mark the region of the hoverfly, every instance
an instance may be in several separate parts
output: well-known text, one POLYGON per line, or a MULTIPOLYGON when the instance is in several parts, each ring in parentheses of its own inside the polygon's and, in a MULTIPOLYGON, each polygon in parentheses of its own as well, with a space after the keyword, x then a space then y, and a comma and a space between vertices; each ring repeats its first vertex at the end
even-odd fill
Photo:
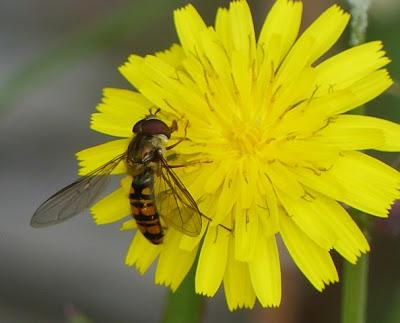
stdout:
POLYGON ((57 192, 48 199, 36 210, 31 220, 31 227, 44 227, 62 222, 76 215, 93 204, 109 182, 110 174, 120 162, 126 162, 128 171, 133 178, 129 195, 129 199, 132 214, 141 233, 153 244, 163 243, 164 229, 160 220, 160 215, 167 226, 171 226, 183 233, 190 236, 199 236, 202 225, 202 215, 194 199, 171 168, 181 166, 170 166, 164 156, 165 151, 175 147, 180 141, 167 148, 166 144, 172 133, 177 130, 177 124, 175 120, 170 127, 157 117, 157 110, 139 121, 134 125, 132 130, 134 136, 128 147, 127 151, 57 192))

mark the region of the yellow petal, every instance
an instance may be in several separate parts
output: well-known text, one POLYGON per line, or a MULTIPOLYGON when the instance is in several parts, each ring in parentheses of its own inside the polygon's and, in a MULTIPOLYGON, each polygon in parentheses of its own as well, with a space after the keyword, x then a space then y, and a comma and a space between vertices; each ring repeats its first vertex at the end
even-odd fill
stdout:
POLYGON ((272 235, 278 232, 279 228, 279 218, 278 203, 275 191, 270 181, 266 177, 266 179, 259 180, 260 193, 258 197, 256 198, 257 212, 259 215, 259 221, 262 228, 262 232, 267 238, 272 235))
POLYGON ((234 242, 233 234, 230 238, 228 260, 224 277, 224 289, 228 308, 232 311, 238 308, 253 308, 256 298, 250 278, 248 265, 246 262, 242 262, 235 259, 234 248, 235 242, 234 242))
POLYGON ((129 200, 129 189, 131 185, 132 179, 130 176, 128 176, 121 180, 121 187, 116 190, 102 199, 92 206, 90 210, 96 224, 108 224, 119 220, 132 213, 131 212, 129 200))
POLYGON ((302 6, 302 2, 298 1, 277 0, 271 9, 264 23, 258 41, 260 48, 264 48, 264 55, 268 55, 273 64, 276 69, 294 42, 297 36, 301 22, 302 6), (279 44, 281 46, 275 46, 279 44))
MULTIPOLYGON (((79 151, 76 155, 80 167, 79 171, 79 175, 86 175, 91 172, 95 170, 109 162, 118 156, 126 152, 130 141, 129 139, 121 139, 119 140, 115 140, 79 151)), ((119 163, 111 173, 112 174, 117 174, 126 173, 126 164, 124 160, 121 160, 119 163)))
POLYGON ((336 200, 343 202, 366 213, 382 217, 387 216, 393 202, 400 197, 399 189, 400 187, 400 176, 399 172, 378 160, 358 152, 343 152, 330 169, 324 171, 302 168, 292 169, 293 173, 297 175, 299 181, 313 189, 336 200))
MULTIPOLYGON (((274 101, 271 105, 270 110, 272 110, 267 116, 269 122, 273 122, 279 117, 284 117, 278 125, 274 132, 279 132, 279 128, 287 124, 285 124, 288 113, 286 112, 296 105, 300 105, 299 102, 307 103, 307 101, 312 100, 312 97, 317 88, 316 79, 316 74, 313 68, 308 67, 300 71, 297 76, 295 75, 290 76, 291 79, 285 83, 280 85, 279 89, 277 89, 274 95, 274 101)), ((296 131, 289 128, 289 131, 296 131)), ((298 120, 296 125, 299 125, 298 120)))
POLYGON ((120 228, 121 231, 129 231, 137 228, 137 225, 135 220, 132 219, 124 222, 123 222, 120 228))
POLYGON ((229 8, 230 22, 231 32, 234 49, 246 55, 246 65, 250 67, 255 57, 255 45, 256 45, 254 28, 251 14, 250 9, 246 1, 242 0, 238 0, 240 1, 231 2, 229 8))
POLYGON ((210 225, 221 223, 225 218, 231 212, 232 208, 236 201, 239 196, 239 191, 238 187, 235 176, 237 172, 234 170, 227 174, 224 182, 220 190, 214 212, 212 212, 213 218, 213 223, 210 225))
POLYGON ((198 40, 198 36, 201 31, 207 28, 204 22, 201 17, 196 10, 192 5, 188 5, 184 7, 174 11, 174 18, 176 30, 180 41, 184 50, 187 54, 192 53, 196 53, 196 49, 198 40))
POLYGON ((350 85, 345 89, 335 89, 335 85, 332 85, 331 90, 326 95, 313 99, 307 107, 307 109, 318 109, 322 110, 329 115, 334 115, 347 112, 374 99, 381 94, 393 84, 393 82, 385 68, 371 73, 350 85))
POLYGON ((353 264, 361 254, 369 250, 368 243, 364 236, 352 219, 347 213, 344 208, 335 201, 309 189, 308 199, 304 198, 293 200, 289 199, 284 193, 280 193, 281 202, 293 222, 312 240, 321 247, 327 250, 334 248, 353 264))
MULTIPOLYGON (((198 93, 195 88, 183 83, 175 68, 163 60, 153 55, 149 55, 144 58, 138 56, 132 55, 127 63, 120 67, 121 73, 150 101, 156 106, 178 118, 185 114, 191 123, 205 122, 204 116, 208 117, 211 116, 202 112, 209 109, 203 93, 198 93)), ((201 68, 201 77, 205 76, 201 68)), ((190 68, 185 68, 190 74, 190 68)), ((193 68, 193 65, 188 66, 193 68)))
POLYGON ((316 40, 310 36, 305 36, 301 37, 302 41, 296 43, 287 55, 279 68, 276 76, 276 80, 274 84, 274 89, 278 89, 281 85, 292 81, 294 78, 298 78, 302 71, 309 68, 311 59, 312 51, 309 49, 313 47, 316 40))
POLYGON ((159 254, 162 249, 162 245, 155 245, 149 242, 140 232, 136 232, 125 259, 125 264, 128 266, 135 266, 142 276, 147 270, 159 254))
POLYGON ((326 148, 332 148, 342 150, 358 150, 375 148, 384 146, 385 138, 381 129, 369 127, 371 128, 363 127, 361 124, 357 125, 351 121, 350 115, 343 115, 329 121, 328 126, 317 132, 314 138, 309 139, 312 141, 320 143, 326 146, 326 148))
POLYGON ((352 84, 349 88, 355 96, 355 100, 348 103, 346 109, 337 110, 340 114, 362 105, 370 101, 380 95, 392 85, 393 81, 390 76, 387 70, 382 69, 372 73, 356 82, 352 84))
POLYGON ((169 49, 155 53, 155 56, 172 66, 177 67, 181 65, 183 60, 185 56, 184 52, 181 46, 177 44, 173 44, 169 49))
MULTIPOLYGON (((201 63, 200 65, 191 60, 187 60, 185 66, 189 67, 191 64, 191 75, 197 74, 194 79, 200 88, 199 90, 204 92, 215 100, 214 104, 218 106, 218 110, 230 111, 227 107, 235 104, 234 90, 235 90, 231 72, 231 50, 224 47, 224 39, 221 39, 216 31, 210 28, 201 33, 199 36, 203 47, 207 49, 198 59, 201 63), (196 71, 201 73, 198 74, 194 71, 199 68, 201 69, 196 71)), ((227 28, 230 28, 229 23, 227 28)), ((196 86, 194 83, 192 86, 196 86)))
POLYGON ((231 31, 230 21, 229 17, 229 13, 227 9, 225 8, 218 8, 215 23, 215 30, 219 36, 224 48, 226 49, 227 53, 230 53, 232 49, 233 44, 232 46, 233 41, 231 31))
POLYGON ((147 100, 141 94, 131 91, 119 89, 106 88, 103 92, 103 96, 102 103, 98 105, 97 110, 100 112, 92 114, 91 121, 91 129, 114 136, 125 137, 131 137, 134 124, 145 117, 145 115, 149 113, 149 109, 153 104, 147 100))
POLYGON ((308 237, 294 224, 292 219, 283 212, 280 219, 281 229, 281 236, 289 252, 295 263, 317 290, 322 291, 326 285, 338 281, 338 275, 334 264, 328 251, 322 248, 315 243, 308 237))
MULTIPOLYGON (((331 132, 341 133, 351 131, 357 132, 366 138, 375 133, 379 132, 382 139, 373 144, 371 143, 368 148, 384 151, 395 152, 400 151, 400 125, 390 121, 373 117, 357 115, 340 115, 334 121, 331 132)), ((352 138, 351 142, 356 140, 352 138)))
POLYGON ((234 52, 232 56, 232 74, 238 93, 239 99, 239 105, 244 109, 248 111, 252 106, 251 102, 252 102, 251 92, 252 88, 252 76, 253 78, 252 69, 252 65, 248 61, 248 57, 240 52, 234 52))
POLYGON ((305 191, 302 185, 297 181, 295 177, 290 174, 285 166, 284 166, 279 162, 274 162, 267 165, 269 166, 265 168, 265 173, 266 179, 270 181, 276 187, 282 191, 284 191, 295 199, 299 198, 305 195, 305 191))
POLYGON ((368 242, 363 234, 354 221, 344 208, 337 202, 314 191, 311 192, 315 198, 314 203, 318 204, 319 212, 319 216, 323 218, 324 221, 328 221, 331 229, 335 235, 335 239, 333 246, 339 253, 351 263, 355 263, 361 254, 369 251, 369 246, 368 242))
MULTIPOLYGON (((242 158, 241 162, 237 164, 240 168, 236 179, 235 176, 237 175, 232 175, 232 183, 236 182, 236 186, 240 184, 240 192, 237 193, 239 197, 239 206, 243 209, 247 209, 251 207, 254 203, 257 193, 257 182, 260 176, 258 170, 262 167, 260 162, 256 159, 251 157, 245 157, 247 158, 242 158)), ((232 198, 236 199, 236 195, 232 194, 232 198)), ((231 190, 234 191, 233 187, 231 190)))
POLYGON ((191 251, 183 250, 177 247, 182 236, 182 234, 170 228, 166 235, 163 243, 164 247, 160 255, 156 270, 155 279, 156 284, 162 284, 171 288, 172 291, 176 291, 184 278, 192 266, 197 254, 197 247, 191 251))
POLYGON ((228 248, 229 236, 224 234, 220 234, 216 227, 210 227, 207 232, 200 255, 196 273, 195 286, 196 293, 202 294, 208 296, 214 296, 218 289, 222 281, 226 268, 228 253, 228 248))
POLYGON ((310 194, 295 198, 291 198, 282 191, 278 191, 278 194, 281 204, 285 208, 287 214, 291 219, 305 234, 319 246, 328 251, 332 248, 334 243, 336 240, 336 236, 334 231, 325 215, 320 213, 321 204, 318 198, 310 194))
POLYGON ((257 249, 257 235, 259 231, 259 216, 256 212, 256 205, 247 209, 240 209, 236 207, 236 210, 234 211, 235 217, 235 259, 239 261, 244 261, 248 262, 253 260, 255 256, 260 256, 255 253, 257 249))
POLYGON ((326 52, 331 47, 334 45, 344 30, 350 18, 349 14, 344 12, 339 6, 333 5, 323 13, 307 28, 295 44, 294 48, 301 45, 301 43, 309 38, 314 40, 311 47, 309 49, 309 63, 312 63, 326 52))
POLYGON ((315 70, 317 74, 317 83, 326 86, 326 90, 335 90, 345 88, 375 71, 388 64, 391 61, 385 56, 385 52, 382 49, 382 42, 378 41, 373 41, 345 50, 334 56, 325 60, 316 67, 315 70))
POLYGON ((257 255, 252 262, 249 263, 250 276, 253 287, 257 297, 263 307, 275 307, 279 306, 281 299, 281 277, 279 257, 276 243, 275 236, 271 236, 267 238, 259 232, 257 243, 257 255))
POLYGON ((181 235, 181 239, 179 243, 179 248, 186 251, 193 251, 200 243, 208 227, 208 220, 203 217, 202 218, 202 228, 200 234, 196 237, 194 237, 186 235, 181 235))

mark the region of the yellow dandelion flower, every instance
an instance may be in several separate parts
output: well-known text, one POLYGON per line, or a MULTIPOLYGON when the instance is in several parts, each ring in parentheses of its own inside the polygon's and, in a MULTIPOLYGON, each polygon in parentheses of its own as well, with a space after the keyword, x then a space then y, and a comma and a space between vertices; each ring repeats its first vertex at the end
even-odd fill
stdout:
MULTIPOLYGON (((167 123, 177 120, 179 130, 171 135, 171 143, 187 138, 169 152, 169 160, 189 163, 200 160, 205 161, 175 170, 201 209, 212 221, 203 221, 202 232, 198 237, 190 237, 169 227, 162 245, 153 245, 139 232, 135 234, 126 258, 126 264, 135 267, 143 274, 158 258, 155 281, 176 290, 199 254, 195 283, 195 292, 212 297, 223 283, 228 306, 231 310, 243 307, 252 308, 257 298, 263 307, 278 306, 281 300, 281 275, 277 241, 279 235, 296 265, 319 292, 328 284, 338 281, 338 275, 330 253, 334 249, 352 264, 369 249, 368 242, 341 203, 378 217, 386 217, 393 201, 399 198, 400 173, 359 150, 370 149, 395 152, 400 150, 400 126, 388 121, 366 116, 344 114, 378 96, 393 83, 385 67, 389 62, 379 40, 351 48, 321 62, 320 57, 335 44, 351 17, 335 4, 329 8, 299 36, 302 8, 301 1, 277 0, 266 18, 258 38, 255 34, 250 11, 246 1, 232 1, 228 9, 222 8, 217 11, 215 26, 207 26, 193 6, 189 5, 175 11, 174 18, 180 43, 163 52, 143 57, 132 55, 119 71, 138 90, 105 89, 103 100, 92 117, 91 129, 110 135, 122 138, 79 152, 80 174, 84 175, 118 155, 125 152, 132 137, 132 126, 147 114, 150 108, 160 108, 159 117, 167 123), (221 225, 233 229, 226 231, 221 225)), ((119 189, 98 202, 91 210, 97 224, 104 224, 120 220, 130 215, 128 196, 132 177, 125 176, 119 189)), ((131 219, 123 223, 122 230, 136 229, 135 221, 131 219)), ((126 173, 126 166, 122 162, 112 173, 126 173)))

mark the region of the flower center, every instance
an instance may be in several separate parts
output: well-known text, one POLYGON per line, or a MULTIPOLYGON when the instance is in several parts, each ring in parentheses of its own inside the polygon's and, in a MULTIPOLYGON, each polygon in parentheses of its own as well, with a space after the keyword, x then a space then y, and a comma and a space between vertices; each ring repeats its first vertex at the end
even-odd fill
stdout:
POLYGON ((232 142, 233 147, 242 155, 246 155, 253 154, 260 148, 261 140, 261 131, 258 127, 251 124, 246 123, 242 123, 237 126, 232 128, 230 137, 232 142))

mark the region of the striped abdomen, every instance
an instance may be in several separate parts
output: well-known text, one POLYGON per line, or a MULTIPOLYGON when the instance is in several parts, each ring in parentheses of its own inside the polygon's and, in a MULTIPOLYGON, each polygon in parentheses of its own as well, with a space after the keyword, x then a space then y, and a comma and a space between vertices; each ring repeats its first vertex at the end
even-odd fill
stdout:
POLYGON ((155 204, 153 188, 154 188, 154 175, 152 170, 148 167, 143 173, 138 175, 133 179, 130 191, 129 200, 130 198, 131 211, 139 229, 146 238, 153 244, 159 244, 163 242, 164 233, 160 221, 155 204))

